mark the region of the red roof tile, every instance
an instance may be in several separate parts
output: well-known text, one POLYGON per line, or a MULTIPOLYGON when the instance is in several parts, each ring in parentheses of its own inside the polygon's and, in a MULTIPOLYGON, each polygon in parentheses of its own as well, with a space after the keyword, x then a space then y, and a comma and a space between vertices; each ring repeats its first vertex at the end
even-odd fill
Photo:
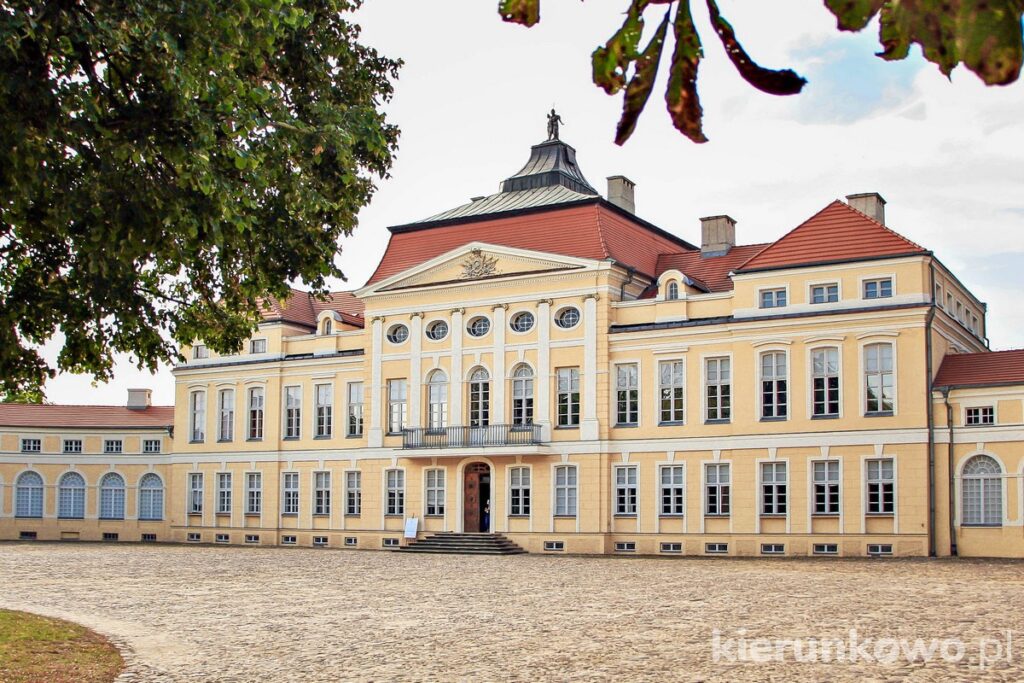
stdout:
POLYGON ((154 406, 138 410, 129 409, 123 406, 21 404, 5 403, 0 405, 0 426, 11 427, 34 427, 101 428, 131 429, 152 428, 167 428, 174 425, 174 406, 154 406))
POLYGON ((325 310, 332 310, 340 314, 343 322, 358 327, 363 327, 363 315, 364 303, 348 291, 332 292, 328 294, 328 299, 322 301, 314 297, 311 293, 293 288, 288 299, 282 303, 272 297, 263 302, 265 321, 278 321, 296 324, 312 329, 316 328, 318 315, 325 310))
POLYGON ((737 245, 721 256, 703 257, 699 251, 692 251, 659 255, 657 263, 657 273, 658 277, 666 271, 674 269, 706 285, 711 292, 729 291, 733 289, 733 283, 728 274, 765 248, 768 244, 737 245))
POLYGON ((840 262, 904 255, 927 253, 925 249, 843 202, 836 200, 739 267, 736 272, 744 272, 823 263, 840 262))
POLYGON ((934 381, 934 386, 981 386, 999 384, 1024 384, 1024 349, 1016 350, 946 355, 934 381))

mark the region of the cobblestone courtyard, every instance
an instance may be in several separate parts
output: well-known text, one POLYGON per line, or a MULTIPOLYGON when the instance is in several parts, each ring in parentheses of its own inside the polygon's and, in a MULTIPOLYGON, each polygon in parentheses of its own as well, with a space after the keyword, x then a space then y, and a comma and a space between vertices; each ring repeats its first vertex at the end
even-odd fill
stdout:
POLYGON ((1017 681, 1024 678, 1024 563, 1006 561, 675 559, 636 558, 411 556, 380 552, 167 546, 0 544, 0 605, 73 620, 97 629, 128 648, 129 679, 152 681, 525 680, 854 680, 909 681, 972 680, 1017 681), (714 663, 711 631, 719 629, 723 638, 848 638, 851 627, 863 638, 959 638, 968 646, 964 661, 883 665, 872 662, 817 664, 794 662, 790 651, 786 663, 714 663), (1011 657, 979 670, 977 645, 982 638, 1004 639, 1008 628, 1018 639, 1011 657))

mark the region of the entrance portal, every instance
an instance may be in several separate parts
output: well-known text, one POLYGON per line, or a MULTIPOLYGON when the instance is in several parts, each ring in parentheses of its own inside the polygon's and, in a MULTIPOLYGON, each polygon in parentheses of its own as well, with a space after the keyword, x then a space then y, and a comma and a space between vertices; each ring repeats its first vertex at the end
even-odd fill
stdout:
POLYGON ((464 471, 463 520, 463 532, 489 532, 492 512, 491 505, 491 476, 489 464, 481 463, 473 463, 466 466, 464 471))

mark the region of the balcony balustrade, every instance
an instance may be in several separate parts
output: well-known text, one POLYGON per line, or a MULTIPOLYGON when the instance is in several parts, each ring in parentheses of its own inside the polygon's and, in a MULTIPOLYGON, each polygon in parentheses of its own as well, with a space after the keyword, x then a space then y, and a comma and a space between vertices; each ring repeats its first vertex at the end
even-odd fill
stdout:
POLYGON ((403 449, 428 449, 467 448, 496 446, 533 445, 542 443, 540 426, 535 424, 517 425, 492 424, 484 426, 450 426, 442 428, 415 428, 403 430, 403 449))

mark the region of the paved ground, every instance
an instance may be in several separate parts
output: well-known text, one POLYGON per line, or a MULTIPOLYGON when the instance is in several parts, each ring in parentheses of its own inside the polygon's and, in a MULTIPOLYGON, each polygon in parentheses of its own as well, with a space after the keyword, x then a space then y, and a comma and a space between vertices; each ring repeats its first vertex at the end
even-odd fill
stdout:
POLYGON ((103 632, 128 648, 129 678, 148 681, 640 680, 725 681, 864 680, 887 681, 1024 681, 1024 563, 1005 561, 698 559, 428 556, 356 551, 113 545, 0 544, 0 606, 72 619, 103 632), (849 640, 851 628, 857 628, 858 662, 798 663, 794 646, 781 645, 784 662, 732 663, 745 637, 748 656, 764 652, 754 638, 802 639, 802 658, 812 654, 810 638, 849 640), (881 664, 863 657, 888 656, 890 646, 867 638, 962 639, 967 652, 959 663, 944 662, 937 651, 932 662, 881 664), (979 639, 990 638, 1005 643, 1007 628, 1016 636, 1011 657, 979 669, 979 639), (718 663, 713 660, 713 629, 726 647, 718 663))

